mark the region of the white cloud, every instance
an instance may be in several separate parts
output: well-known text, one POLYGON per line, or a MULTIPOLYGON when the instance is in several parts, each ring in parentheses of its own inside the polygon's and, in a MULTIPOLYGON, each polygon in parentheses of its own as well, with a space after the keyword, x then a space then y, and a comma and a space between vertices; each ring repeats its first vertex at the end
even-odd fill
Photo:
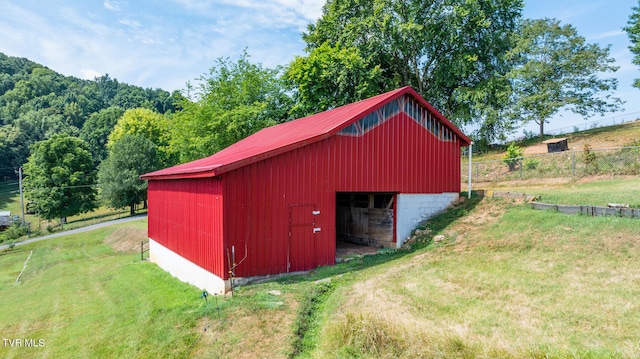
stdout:
POLYGON ((80 69, 79 72, 79 77, 83 79, 90 80, 92 80, 103 75, 99 72, 94 70, 88 69, 80 69))
POLYGON ((140 26, 141 26, 139 21, 127 19, 122 19, 118 21, 121 24, 134 28, 140 28, 140 26))
POLYGON ((115 11, 121 11, 120 2, 116 1, 111 1, 107 0, 103 2, 103 7, 108 10, 115 11))
POLYGON ((611 30, 613 31, 609 31, 593 34, 588 36, 586 40, 593 41, 600 40, 625 35, 626 37, 626 33, 622 30, 611 30))

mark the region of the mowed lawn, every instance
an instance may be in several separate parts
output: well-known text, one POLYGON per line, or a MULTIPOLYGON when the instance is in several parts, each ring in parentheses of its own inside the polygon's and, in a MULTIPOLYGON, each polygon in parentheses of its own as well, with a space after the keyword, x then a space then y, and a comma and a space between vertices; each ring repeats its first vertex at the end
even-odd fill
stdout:
MULTIPOLYGON (((474 198, 425 225, 431 230, 412 251, 391 251, 319 269, 305 275, 283 277, 276 280, 239 288, 232 297, 202 299, 200 290, 175 279, 150 262, 142 262, 133 245, 144 235, 146 220, 31 244, 0 255, 0 332, 3 338, 44 340, 43 347, 0 347, 0 357, 92 357, 306 358, 640 358, 640 220, 611 217, 570 216, 550 211, 537 211, 511 200, 474 198), (32 249, 33 253, 19 284, 14 283, 32 249), (433 235, 444 234, 445 240, 436 244, 430 242, 433 235)), ((576 186, 571 191, 582 192, 616 191, 623 183, 609 182, 605 185, 576 186)))
POLYGON ((4 340, 0 348, 0 358, 55 357, 65 358, 128 357, 184 357, 191 344, 198 337, 194 327, 198 318, 203 315, 203 301, 199 298, 200 292, 195 288, 175 280, 152 263, 140 261, 140 254, 134 250, 116 251, 104 241, 117 230, 137 236, 146 232, 146 219, 117 227, 105 228, 86 233, 53 239, 18 247, 14 251, 0 254, 0 332, 4 340), (32 249, 33 253, 19 282, 15 283, 32 249))

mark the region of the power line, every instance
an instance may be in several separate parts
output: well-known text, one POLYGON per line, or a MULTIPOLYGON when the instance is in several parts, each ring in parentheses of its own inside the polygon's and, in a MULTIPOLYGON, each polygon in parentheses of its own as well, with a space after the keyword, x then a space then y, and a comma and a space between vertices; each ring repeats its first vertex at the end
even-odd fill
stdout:
POLYGON ((18 185, 19 183, 20 182, 16 182, 12 183, 4 183, 0 184, 1 185, 6 185, 4 186, 9 185, 18 185))
POLYGON ((67 186, 62 186, 46 187, 26 188, 28 190, 43 190, 60 189, 77 188, 96 187, 97 187, 97 184, 92 184, 94 185, 87 185, 67 186))

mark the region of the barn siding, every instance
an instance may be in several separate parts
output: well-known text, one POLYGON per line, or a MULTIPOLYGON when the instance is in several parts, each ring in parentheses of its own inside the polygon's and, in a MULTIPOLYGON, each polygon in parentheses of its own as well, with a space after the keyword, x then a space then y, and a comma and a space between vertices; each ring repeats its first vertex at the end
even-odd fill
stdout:
POLYGON ((335 260, 335 244, 336 192, 366 192, 425 193, 460 192, 459 157, 459 141, 440 140, 402 112, 394 118, 381 124, 360 137, 336 135, 247 166, 225 174, 225 226, 229 244, 235 248, 237 262, 246 257, 236 270, 236 275, 242 277, 311 269, 321 265, 332 265, 335 260), (321 212, 314 219, 320 232, 291 244, 289 221, 292 205, 308 205, 321 212))
POLYGON ((205 178, 203 179, 164 180, 149 181, 148 191, 149 195, 148 226, 149 237, 165 247, 179 254, 194 263, 222 278, 227 278, 223 254, 223 209, 222 180, 218 178, 205 178))

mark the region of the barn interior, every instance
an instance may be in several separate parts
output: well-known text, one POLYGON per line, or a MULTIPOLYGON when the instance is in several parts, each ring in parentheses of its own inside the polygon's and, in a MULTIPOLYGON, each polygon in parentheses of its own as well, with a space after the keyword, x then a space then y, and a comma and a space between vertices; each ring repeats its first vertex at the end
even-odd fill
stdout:
POLYGON ((360 245, 363 252, 370 252, 372 248, 394 248, 394 215, 395 193, 353 193, 337 193, 336 202, 337 207, 336 214, 336 252, 338 257, 343 251, 357 252, 360 245))

